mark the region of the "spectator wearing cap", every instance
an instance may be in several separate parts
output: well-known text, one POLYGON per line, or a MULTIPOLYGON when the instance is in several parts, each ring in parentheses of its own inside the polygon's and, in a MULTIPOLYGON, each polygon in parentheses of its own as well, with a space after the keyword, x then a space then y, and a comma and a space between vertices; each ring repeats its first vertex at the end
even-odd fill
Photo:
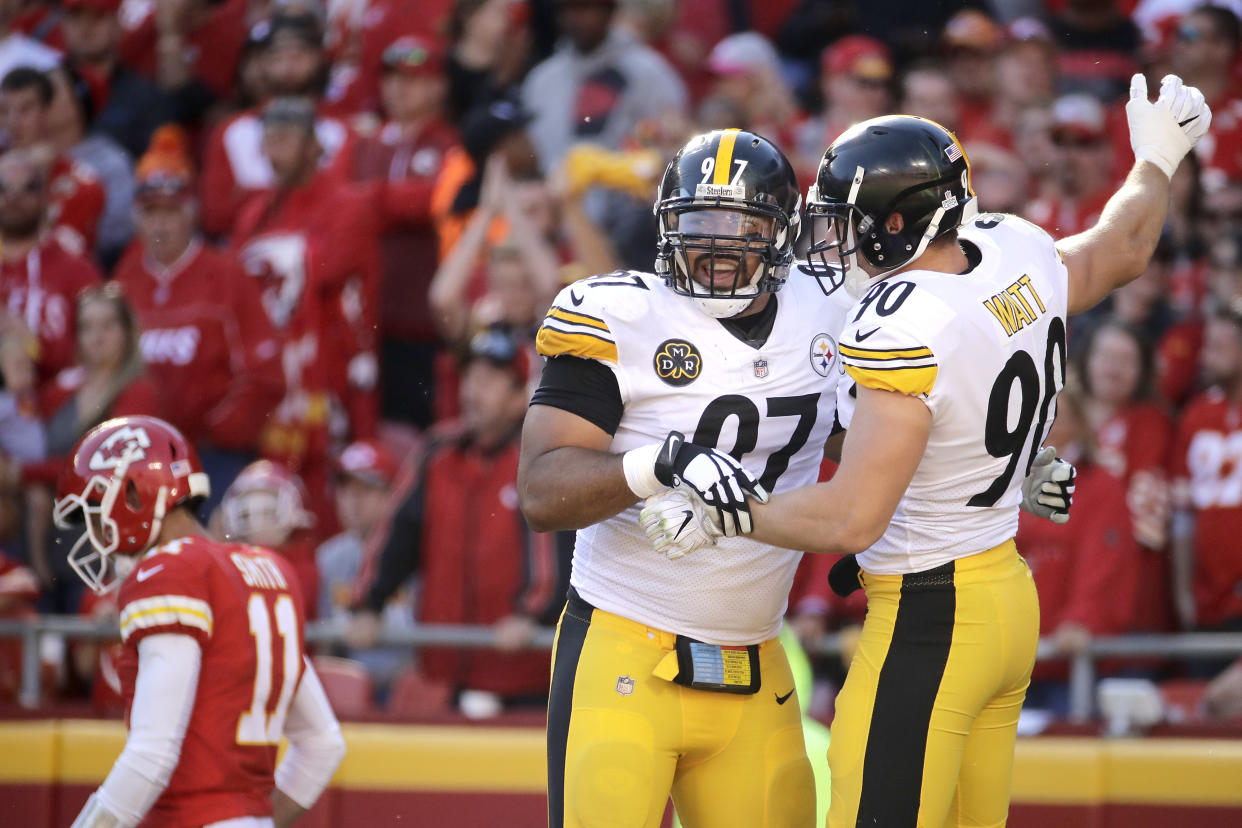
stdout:
MULTIPOLYGON (((258 44, 257 64, 258 84, 263 94, 273 97, 302 97, 312 102, 317 108, 314 131, 320 149, 319 164, 343 177, 347 175, 353 136, 345 122, 323 110, 322 100, 328 71, 328 60, 323 44, 323 30, 319 18, 311 12, 289 9, 277 11, 271 20, 258 23, 251 34, 258 44)), ((264 101, 236 115, 218 125, 208 141, 203 164, 201 187, 202 228, 209 236, 224 236, 231 230, 240 208, 252 194, 274 188, 277 178, 262 148, 264 132, 262 120, 264 101)))
POLYGON ((513 93, 527 64, 530 47, 529 5, 521 0, 456 0, 446 23, 449 46, 445 65, 448 81, 447 115, 455 123, 459 123, 466 113, 479 104, 513 93))
POLYGON ((195 446, 217 494, 214 503, 257 449, 257 425, 265 420, 283 395, 284 383, 277 343, 256 282, 245 275, 235 259, 203 243, 197 222, 194 175, 184 134, 175 126, 164 126, 157 133, 137 169, 137 210, 138 236, 117 267, 113 279, 124 287, 142 324, 141 346, 145 363, 159 390, 160 416, 175 425, 195 446))
POLYGON ((439 338, 427 295, 438 257, 437 236, 431 216, 432 193, 448 152, 457 142, 456 132, 441 117, 445 85, 442 58, 430 40, 405 35, 393 41, 383 53, 380 89, 385 120, 377 129, 361 130, 353 158, 352 177, 372 186, 384 229, 380 238, 380 346, 381 374, 385 377, 381 409, 385 419, 405 421, 422 428, 430 424, 434 380, 432 367, 439 338))
POLYGON ((728 99, 741 114, 741 122, 730 125, 746 129, 771 137, 778 145, 789 145, 797 124, 803 117, 783 77, 779 57, 769 41, 757 32, 744 32, 727 36, 714 46, 707 59, 707 66, 715 79, 711 94, 728 99))
POLYGON ((73 160, 91 170, 98 178, 105 191, 104 209, 97 226, 96 258, 109 270, 133 235, 133 161, 123 148, 107 134, 91 129, 95 108, 95 104, 87 82, 69 66, 61 65, 46 73, 52 85, 53 95, 46 117, 47 140, 56 154, 73 160))
POLYGON ((22 150, 11 150, 0 157, 0 237, 4 238, 0 251, 0 306, 23 321, 38 339, 38 368, 41 381, 48 380, 73 363, 75 346, 75 298, 82 289, 100 283, 100 274, 89 261, 64 247, 56 237, 46 232, 48 212, 47 182, 41 166, 22 150))
POLYGON ((144 152, 152 134, 159 125, 172 119, 174 112, 168 97, 150 81, 127 68, 120 60, 119 47, 122 30, 119 15, 122 0, 63 0, 62 7, 65 13, 63 23, 68 63, 89 82, 95 101, 94 128, 110 136, 135 159, 144 152))
POLYGON ((1183 629, 1242 630, 1242 547, 1237 540, 1242 534, 1242 489, 1236 481, 1242 469, 1236 459, 1236 446, 1242 443, 1242 303, 1236 298, 1222 302, 1207 320, 1199 366, 1209 389, 1193 399, 1183 411, 1170 459, 1173 482, 1174 515, 1172 525, 1173 585, 1177 616, 1183 629))
POLYGON ((824 106, 818 115, 805 123, 797 130, 796 151, 796 165, 801 177, 805 174, 813 177, 826 148, 842 132, 854 124, 887 113, 891 107, 890 85, 893 77, 893 64, 888 48, 878 40, 864 35, 849 35, 833 42, 822 51, 820 65, 820 91, 824 100, 824 106))
POLYGON ((1050 182, 1053 191, 1039 196, 1029 203, 1023 213, 1029 220, 1041 226, 1056 238, 1062 238, 1082 231, 1095 225, 1114 187, 1114 152, 1107 130, 1106 112, 1100 101, 1087 93, 1075 93, 1060 97, 1054 105, 1051 138, 1060 153, 1050 182))
POLYGON ((1068 93, 1081 92, 1091 94, 1102 100, 1115 101, 1124 97, 1128 91, 1131 77, 1140 68, 1135 58, 1141 45, 1141 37, 1138 28, 1122 10, 1119 0, 1069 0, 1059 14, 1051 18, 1049 25, 1054 41, 1060 48, 1061 91, 1068 93))
POLYGON ((322 150, 317 137, 317 116, 313 104, 305 98, 276 98, 267 104, 262 113, 262 150, 274 173, 274 189, 254 194, 239 212, 232 245, 246 273, 258 281, 262 303, 275 331, 285 372, 286 396, 260 431, 261 453, 300 474, 310 493, 312 510, 321 515, 332 515, 328 489, 333 441, 373 437, 377 421, 378 364, 375 351, 376 305, 378 290, 378 228, 370 193, 320 165, 322 150))
POLYGON ((138 4, 122 18, 123 30, 119 48, 122 61, 137 73, 154 82, 171 97, 177 120, 184 122, 195 121, 214 101, 230 99, 246 34, 247 3, 212 0, 177 0, 173 2, 138 4))
POLYGON ((977 135, 992 132, 991 123, 997 84, 996 59, 1005 38, 1003 29, 986 13, 977 9, 965 9, 953 15, 946 24, 941 35, 941 43, 948 70, 952 78, 958 98, 959 116, 955 130, 960 140, 967 141, 977 135))
MULTIPOLYGON (((352 3, 321 3, 327 13, 326 40, 330 47, 332 65, 325 97, 329 112, 347 118, 376 111, 380 105, 381 60, 383 52, 397 37, 410 36, 426 41, 436 41, 448 26, 454 0, 366 0, 352 3)), ((523 4, 525 0, 508 0, 523 4)), ((508 37, 516 32, 506 32, 508 37)))
POLYGON ((517 506, 516 481, 520 430, 526 407, 533 363, 528 351, 510 337, 492 330, 474 338, 463 370, 461 422, 455 434, 429 447, 393 518, 374 568, 361 577, 358 610, 351 622, 351 642, 369 647, 379 626, 378 613, 412 571, 421 573, 422 588, 417 611, 420 623, 492 625, 496 645, 502 652, 424 648, 420 653, 420 668, 429 679, 447 684, 459 696, 466 691, 483 691, 505 704, 545 702, 550 666, 545 654, 511 652, 526 645, 536 625, 553 623, 562 586, 554 535, 530 532, 517 506))
POLYGON ((557 21, 562 37, 554 53, 531 70, 522 87, 522 103, 533 116, 529 131, 543 170, 554 169, 574 142, 585 141, 616 149, 641 121, 685 113, 687 102, 685 87, 677 73, 656 51, 638 41, 631 33, 611 25, 616 6, 615 0, 556 0, 557 21))
POLYGON ((61 60, 60 51, 20 32, 17 25, 20 14, 20 3, 4 3, 0 8, 0 78, 19 66, 26 66, 44 71, 52 68, 61 60))
POLYGON ((392 487, 398 472, 398 462, 384 444, 377 440, 364 440, 349 444, 338 457, 335 470, 334 493, 337 520, 342 531, 321 544, 315 553, 320 577, 319 612, 321 618, 327 619, 343 615, 351 605, 351 590, 360 570, 368 539, 384 518, 392 487))
POLYGON ((6 134, 7 148, 26 150, 43 165, 49 186, 49 226, 64 245, 75 252, 88 255, 94 251, 98 226, 105 206, 105 191, 100 181, 91 169, 62 152, 57 152, 48 141, 47 119, 55 91, 51 81, 45 73, 29 67, 19 67, 0 78, 0 127, 6 134))

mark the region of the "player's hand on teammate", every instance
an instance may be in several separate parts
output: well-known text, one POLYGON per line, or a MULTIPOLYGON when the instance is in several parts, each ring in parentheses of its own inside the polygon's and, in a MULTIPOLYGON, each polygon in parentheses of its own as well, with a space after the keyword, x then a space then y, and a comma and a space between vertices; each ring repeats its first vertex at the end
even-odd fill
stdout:
POLYGON ((730 537, 751 532, 753 528, 747 497, 753 498, 760 503, 766 503, 769 497, 765 488, 733 457, 719 450, 701 447, 685 441, 683 434, 673 431, 668 435, 655 462, 655 476, 663 484, 670 487, 687 486, 710 509, 717 513, 711 517, 724 535, 730 537))
POLYGON ((705 546, 714 546, 717 538, 724 534, 720 526, 712 517, 716 510, 707 507, 687 486, 664 490, 648 498, 640 514, 640 523, 657 550, 671 560, 680 558, 689 553, 705 546))
POLYGON ((1066 524, 1069 519, 1076 478, 1076 470, 1073 465, 1057 457, 1055 446, 1045 446, 1034 458, 1029 473, 1023 482, 1021 508, 1030 514, 1050 520, 1057 524, 1066 524))
POLYGON ((1141 72, 1132 77, 1129 101, 1125 107, 1132 146, 1136 159, 1149 161, 1157 166, 1171 178, 1181 160, 1208 130, 1213 115, 1202 94, 1197 88, 1185 86, 1180 78, 1174 75, 1167 75, 1162 79, 1159 97, 1154 103, 1149 100, 1146 78, 1141 72))

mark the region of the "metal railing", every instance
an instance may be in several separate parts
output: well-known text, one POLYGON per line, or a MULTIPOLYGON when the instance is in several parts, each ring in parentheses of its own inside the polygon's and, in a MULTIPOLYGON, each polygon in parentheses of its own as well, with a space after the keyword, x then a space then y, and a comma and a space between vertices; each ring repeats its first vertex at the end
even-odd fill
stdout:
MULTIPOLYGON (((1242 633, 1189 633, 1170 635, 1137 635, 1093 638, 1084 652, 1072 655, 1054 653, 1050 641, 1041 640, 1037 656, 1040 661, 1070 661, 1070 715, 1073 720, 1086 721, 1094 714, 1096 661, 1105 658, 1153 657, 1180 660, 1200 658, 1227 659, 1242 655, 1242 633)), ((118 638, 117 627, 82 616, 45 615, 26 620, 0 619, 0 638, 19 638, 23 640, 22 677, 19 703, 28 708, 38 707, 41 696, 40 652, 43 635, 54 635, 83 640, 109 640, 118 638)), ((382 629, 375 646, 411 647, 442 646, 470 649, 490 649, 496 644, 492 627, 460 625, 424 625, 403 629, 382 629)), ((306 638, 310 643, 344 645, 345 624, 342 620, 313 622, 307 625, 306 638)), ((816 656, 840 654, 843 642, 838 634, 828 634, 806 647, 808 653, 816 656)), ((551 650, 555 631, 544 627, 536 632, 527 649, 551 650)))

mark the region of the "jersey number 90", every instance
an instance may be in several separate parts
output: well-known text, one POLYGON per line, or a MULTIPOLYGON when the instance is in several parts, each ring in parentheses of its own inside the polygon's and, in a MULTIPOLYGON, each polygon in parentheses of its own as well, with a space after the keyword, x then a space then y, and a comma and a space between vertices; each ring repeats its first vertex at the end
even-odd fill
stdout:
POLYGON ((1066 364, 1066 332, 1063 319, 1054 316, 1049 326, 1043 364, 1039 367, 1029 352, 1019 349, 1008 360, 994 382, 989 397, 985 426, 985 448, 991 456, 1000 459, 1009 458, 1004 471, 984 490, 970 498, 967 505, 974 507, 992 507, 1007 492, 1021 459, 1026 457, 1023 473, 1024 478, 1045 436, 1056 395, 1064 384, 1066 364), (1017 423, 1010 429, 1010 403, 1016 384, 1019 393, 1017 423))

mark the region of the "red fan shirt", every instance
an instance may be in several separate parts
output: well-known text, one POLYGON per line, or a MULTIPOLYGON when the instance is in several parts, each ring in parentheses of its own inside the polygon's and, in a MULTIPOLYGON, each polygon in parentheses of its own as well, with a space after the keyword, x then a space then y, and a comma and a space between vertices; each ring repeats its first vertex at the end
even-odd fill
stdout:
POLYGON ((193 443, 205 438, 217 446, 230 449, 254 448, 258 423, 262 423, 283 395, 284 381, 279 361, 279 347, 254 280, 248 278, 234 259, 195 240, 178 261, 166 269, 150 258, 141 242, 134 242, 118 266, 113 278, 123 286, 142 324, 141 346, 148 373, 158 387, 161 416, 178 427, 193 443))
POLYGON ((40 377, 47 380, 75 362, 75 303, 77 295, 83 288, 100 283, 100 274, 89 261, 68 251, 57 240, 46 238, 24 258, 0 262, 0 309, 22 319, 38 339, 40 350, 38 365, 40 377))
POLYGON ((1242 508, 1242 406, 1230 401, 1219 389, 1212 389, 1195 398, 1184 411, 1171 458, 1175 501, 1179 507, 1192 510, 1195 516, 1194 559, 1194 581, 1198 623, 1205 627, 1214 627, 1230 619, 1242 618, 1242 508))

